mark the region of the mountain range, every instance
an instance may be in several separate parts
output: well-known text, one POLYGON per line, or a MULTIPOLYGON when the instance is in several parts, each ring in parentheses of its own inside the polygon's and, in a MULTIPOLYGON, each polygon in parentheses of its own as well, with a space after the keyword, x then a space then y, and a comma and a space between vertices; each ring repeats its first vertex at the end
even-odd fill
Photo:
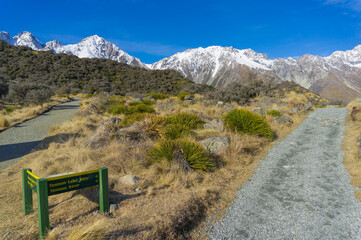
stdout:
POLYGON ((178 71, 185 77, 197 83, 204 83, 216 87, 223 87, 232 82, 246 82, 251 80, 249 76, 256 76, 266 81, 280 82, 285 81, 292 81, 331 100, 347 102, 361 95, 361 45, 347 51, 337 51, 326 57, 315 56, 307 54, 296 59, 292 58, 285 58, 270 59, 264 54, 255 52, 251 49, 240 50, 230 47, 213 46, 205 48, 188 49, 152 64, 144 64, 138 59, 128 54, 115 45, 96 35, 88 37, 76 44, 64 45, 55 40, 44 44, 29 32, 23 32, 11 38, 8 32, 0 32, 0 39, 14 46, 27 46, 37 50, 51 50, 56 53, 72 54, 82 58, 101 58, 113 60, 135 66, 152 69, 172 69, 178 71))

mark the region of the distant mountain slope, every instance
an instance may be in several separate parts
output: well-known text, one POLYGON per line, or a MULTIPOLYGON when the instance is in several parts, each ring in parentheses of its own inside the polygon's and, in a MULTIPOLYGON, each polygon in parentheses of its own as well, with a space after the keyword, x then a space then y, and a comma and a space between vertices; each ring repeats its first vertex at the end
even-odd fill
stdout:
POLYGON ((190 49, 159 61, 151 65, 151 69, 173 69, 178 71, 188 78, 198 83, 205 83, 217 87, 221 87, 237 81, 245 81, 246 77, 249 72, 255 73, 266 81, 271 80, 276 82, 283 81, 292 81, 323 96, 333 100, 349 101, 356 97, 361 95, 361 45, 351 50, 343 52, 339 51, 334 53, 328 57, 322 57, 310 55, 304 55, 296 60, 292 58, 270 60, 266 55, 258 53, 250 49, 240 50, 229 47, 214 46, 205 48, 190 49))
POLYGON ((7 43, 16 46, 26 46, 30 47, 35 50, 51 50, 57 53, 62 53, 71 54, 77 56, 81 58, 101 58, 118 61, 119 62, 128 64, 132 66, 139 66, 147 68, 145 64, 141 62, 138 58, 131 56, 125 52, 115 45, 96 35, 88 37, 84 39, 79 43, 75 44, 64 45, 57 41, 56 40, 48 42, 44 44, 39 41, 36 37, 29 32, 23 32, 11 38, 10 37, 9 33, 1 31, 0 34, 0 39, 3 40, 7 43))
POLYGON ((140 67, 135 67, 109 60, 96 58, 91 59, 87 58, 79 58, 75 56, 66 54, 55 54, 50 51, 35 51, 28 47, 18 46, 19 47, 11 46, 0 39, 0 87, 3 86, 3 89, 16 85, 44 85, 60 92, 83 92, 87 93, 95 91, 124 95, 133 93, 138 94, 142 94, 153 92, 168 94, 177 94, 182 91, 201 92, 206 92, 210 90, 209 86, 196 84, 182 77, 180 73, 172 70, 150 70, 140 67))

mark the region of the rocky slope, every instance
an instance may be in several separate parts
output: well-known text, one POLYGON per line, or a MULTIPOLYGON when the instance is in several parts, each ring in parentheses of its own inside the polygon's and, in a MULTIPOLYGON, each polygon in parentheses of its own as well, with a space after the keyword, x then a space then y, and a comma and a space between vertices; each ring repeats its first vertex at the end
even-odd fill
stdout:
POLYGON ((84 39, 79 43, 75 44, 64 45, 57 41, 56 40, 48 42, 44 44, 39 41, 36 37, 29 32, 23 32, 11 38, 9 33, 1 31, 0 34, 0 39, 3 40, 9 44, 16 46, 26 46, 30 47, 35 50, 51 50, 56 53, 62 53, 71 54, 77 56, 81 58, 101 58, 118 61, 119 62, 128 64, 132 66, 139 66, 147 68, 139 59, 132 56, 123 51, 115 45, 96 35, 88 37, 84 39))

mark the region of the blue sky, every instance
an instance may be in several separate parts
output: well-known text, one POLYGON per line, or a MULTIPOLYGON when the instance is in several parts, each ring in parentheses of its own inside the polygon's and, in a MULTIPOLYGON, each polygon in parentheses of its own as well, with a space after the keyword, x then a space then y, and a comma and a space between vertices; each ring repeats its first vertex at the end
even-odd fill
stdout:
POLYGON ((279 57, 295 57, 307 54, 326 56, 337 50, 347 50, 361 44, 361 0, 240 0, 236 1, 228 0, 213 1, 209 0, 174 1, 146 0, 70 0, 56 1, 0 0, 0 30, 10 32, 11 37, 23 31, 30 31, 43 42, 56 39, 64 44, 75 43, 88 36, 96 34, 114 43, 128 53, 139 58, 146 63, 151 63, 189 48, 204 47, 213 45, 230 46, 240 49, 251 48, 256 51, 267 54, 271 59, 279 57))

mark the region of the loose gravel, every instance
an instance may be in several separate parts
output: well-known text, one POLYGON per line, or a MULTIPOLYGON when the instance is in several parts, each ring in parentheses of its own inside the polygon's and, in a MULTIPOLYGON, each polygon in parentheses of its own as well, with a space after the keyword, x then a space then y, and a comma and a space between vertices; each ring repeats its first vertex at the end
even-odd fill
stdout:
POLYGON ((6 130, 0 133, 0 172, 19 161, 21 157, 27 154, 43 140, 52 126, 59 124, 72 118, 74 114, 79 108, 79 100, 56 105, 52 110, 33 119, 6 130))
POLYGON ((271 150, 265 160, 263 160, 253 176, 238 192, 237 198, 233 202, 225 215, 206 230, 210 239, 336 239, 361 239, 361 206, 352 192, 358 189, 350 184, 350 178, 342 163, 343 153, 341 146, 345 124, 346 108, 327 108, 316 110, 293 132, 271 150))

